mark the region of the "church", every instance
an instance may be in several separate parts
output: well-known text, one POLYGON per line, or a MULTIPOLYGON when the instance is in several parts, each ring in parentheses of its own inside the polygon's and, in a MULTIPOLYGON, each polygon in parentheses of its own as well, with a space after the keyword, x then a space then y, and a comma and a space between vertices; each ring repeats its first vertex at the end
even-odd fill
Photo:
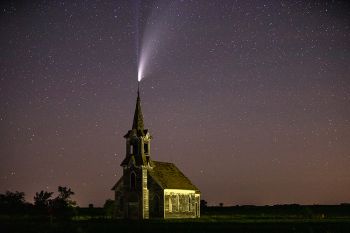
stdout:
POLYGON ((151 159, 151 136, 149 130, 144 128, 143 115, 141 109, 141 104, 140 95, 138 90, 135 110, 132 127, 124 137, 126 140, 126 155, 121 164, 123 168, 123 175, 112 188, 115 194, 115 216, 118 218, 139 219, 160 218, 168 219, 171 218, 200 218, 200 190, 172 163, 155 161, 151 159))

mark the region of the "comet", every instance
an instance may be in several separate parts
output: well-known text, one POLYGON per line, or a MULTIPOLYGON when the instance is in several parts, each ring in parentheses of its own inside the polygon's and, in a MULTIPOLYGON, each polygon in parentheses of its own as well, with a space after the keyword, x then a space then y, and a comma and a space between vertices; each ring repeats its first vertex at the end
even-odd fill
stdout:
POLYGON ((138 82, 142 82, 141 81, 144 76, 144 71, 145 59, 143 59, 142 53, 138 64, 138 82))
POLYGON ((157 56, 156 57, 157 46, 158 46, 155 40, 149 40, 149 38, 145 38, 145 39, 142 44, 139 58, 138 65, 138 80, 140 83, 142 79, 146 76, 146 72, 145 68, 148 67, 147 73, 148 72, 149 73, 152 69, 152 65, 151 67, 152 62, 157 56))
MULTIPOLYGON (((140 31, 139 28, 139 21, 142 17, 142 15, 137 8, 136 13, 136 39, 137 61, 137 76, 138 82, 141 82, 143 79, 156 71, 157 67, 162 61, 161 55, 165 56, 164 55, 164 50, 166 49, 167 45, 171 43, 169 36, 173 32, 170 30, 174 18, 175 20, 176 16, 174 9, 177 9, 176 2, 168 3, 162 2, 158 2, 158 5, 154 6, 151 14, 147 18, 146 22, 143 26, 143 30, 140 31), (141 31, 142 31, 142 38, 139 37, 141 31)), ((140 7, 140 4, 137 5, 140 7)))
POLYGON ((144 35, 141 46, 140 54, 138 57, 138 81, 141 82, 141 80, 145 77, 146 73, 146 72, 145 68, 148 67, 148 72, 150 71, 151 67, 151 60, 155 58, 158 44, 157 46, 157 40, 152 39, 158 34, 152 33, 150 36, 148 33, 144 35))

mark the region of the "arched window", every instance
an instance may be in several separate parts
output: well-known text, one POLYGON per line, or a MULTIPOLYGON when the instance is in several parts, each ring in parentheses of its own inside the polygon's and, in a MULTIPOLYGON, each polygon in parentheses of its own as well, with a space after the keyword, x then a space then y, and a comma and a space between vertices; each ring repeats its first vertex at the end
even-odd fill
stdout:
POLYGON ((130 187, 133 191, 136 187, 136 176, 134 172, 131 172, 130 177, 130 187))
POLYGON ((135 144, 130 144, 130 154, 133 155, 137 155, 138 153, 138 144, 134 142, 133 143, 135 144))
POLYGON ((130 154, 134 154, 134 148, 132 144, 130 146, 130 154))
POLYGON ((144 153, 147 154, 149 153, 149 147, 148 143, 144 143, 144 153))

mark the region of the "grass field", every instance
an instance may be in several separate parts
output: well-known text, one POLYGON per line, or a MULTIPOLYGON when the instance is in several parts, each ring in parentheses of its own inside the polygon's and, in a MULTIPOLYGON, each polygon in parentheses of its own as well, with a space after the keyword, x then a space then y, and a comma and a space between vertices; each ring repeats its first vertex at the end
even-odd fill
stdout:
POLYGON ((131 221, 104 219, 79 220, 73 221, 55 222, 51 223, 47 221, 36 221, 20 220, 2 222, 1 232, 34 232, 74 232, 78 233, 89 232, 93 233, 104 232, 248 232, 306 232, 310 233, 323 232, 327 233, 336 232, 342 232, 346 233, 350 232, 350 219, 316 220, 298 220, 278 219, 274 220, 270 219, 243 219, 237 220, 227 218, 223 219, 204 217, 200 219, 190 220, 160 220, 138 221, 131 221))
POLYGON ((350 213, 347 208, 343 210, 338 208, 334 212, 330 206, 325 209, 318 207, 307 208, 303 207, 295 207, 295 210, 289 206, 287 210, 282 207, 248 207, 210 208, 203 212, 201 219, 149 220, 139 221, 121 220, 113 219, 97 213, 103 213, 96 210, 94 215, 82 214, 85 211, 81 211, 72 220, 66 221, 42 219, 31 216, 4 216, 0 217, 1 228, 0 232, 23 233, 21 232, 32 233, 42 232, 53 233, 60 233, 58 232, 73 233, 136 232, 151 232, 153 233, 162 232, 166 233, 171 232, 239 232, 246 233, 263 232, 282 233, 286 232, 307 233, 341 233, 350 233, 350 213))

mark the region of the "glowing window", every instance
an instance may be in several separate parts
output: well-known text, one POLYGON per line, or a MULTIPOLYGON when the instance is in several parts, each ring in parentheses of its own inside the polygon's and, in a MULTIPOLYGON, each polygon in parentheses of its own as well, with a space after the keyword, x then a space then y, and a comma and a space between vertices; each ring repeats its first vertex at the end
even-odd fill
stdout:
POLYGON ((177 206, 177 211, 180 211, 180 204, 179 200, 179 196, 177 193, 176 198, 176 200, 177 204, 176 202, 177 206))
POLYGON ((169 196, 169 212, 172 212, 172 203, 171 196, 169 196))

